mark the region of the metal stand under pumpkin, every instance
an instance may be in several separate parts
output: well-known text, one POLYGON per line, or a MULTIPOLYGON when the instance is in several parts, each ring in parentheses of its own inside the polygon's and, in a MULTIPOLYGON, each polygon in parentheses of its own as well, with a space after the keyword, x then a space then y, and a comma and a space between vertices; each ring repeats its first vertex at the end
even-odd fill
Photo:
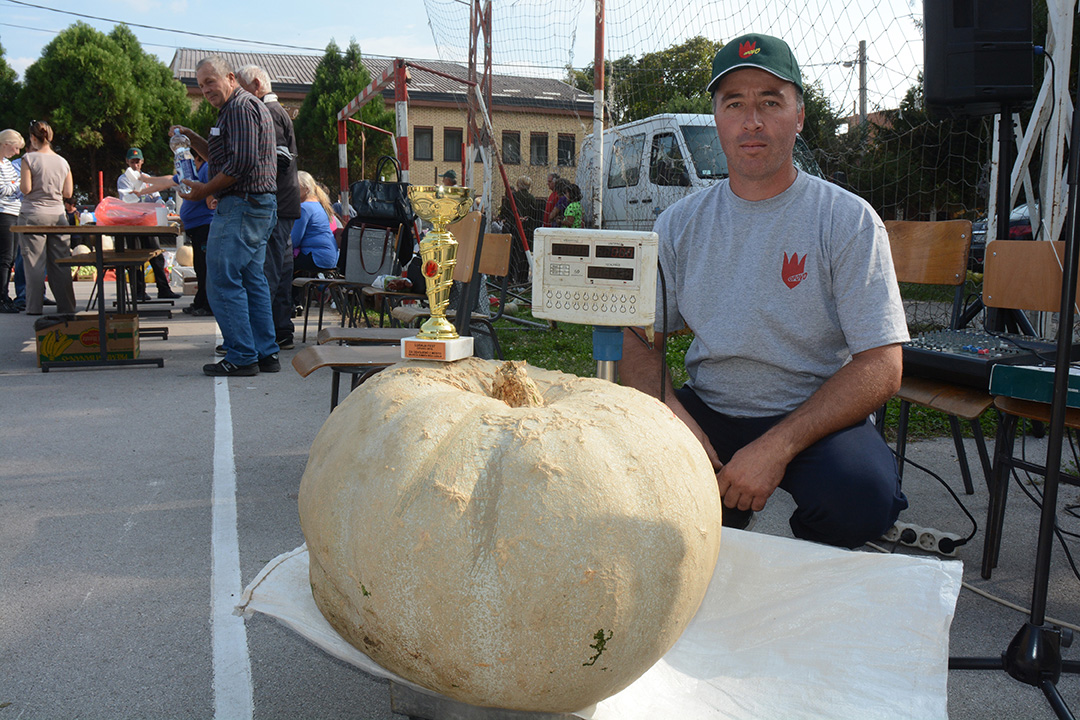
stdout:
POLYGON ((412 720, 576 720, 576 715, 519 711, 473 706, 439 695, 419 691, 402 684, 390 680, 391 709, 394 714, 406 715, 412 720))

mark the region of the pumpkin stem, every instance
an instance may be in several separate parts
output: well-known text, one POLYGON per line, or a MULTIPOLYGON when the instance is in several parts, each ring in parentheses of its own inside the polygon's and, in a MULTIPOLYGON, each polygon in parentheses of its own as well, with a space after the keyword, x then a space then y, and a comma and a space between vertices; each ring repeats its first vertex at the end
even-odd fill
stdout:
POLYGON ((492 397, 501 400, 512 407, 540 407, 545 404, 538 388, 535 383, 528 375, 523 361, 506 361, 496 370, 493 382, 492 397))

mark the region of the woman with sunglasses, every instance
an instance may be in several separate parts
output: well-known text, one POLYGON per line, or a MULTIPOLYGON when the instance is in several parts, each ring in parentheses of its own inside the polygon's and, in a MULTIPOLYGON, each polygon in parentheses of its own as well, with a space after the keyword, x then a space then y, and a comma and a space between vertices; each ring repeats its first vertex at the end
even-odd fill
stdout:
MULTIPOLYGON (((20 184, 23 198, 19 221, 21 225, 55 226, 68 224, 62 198, 73 196, 73 179, 69 163, 52 149, 53 130, 46 121, 33 121, 30 126, 30 139, 31 151, 22 160, 20 184)), ((75 313, 75 299, 70 269, 57 265, 56 260, 72 255, 66 235, 22 234, 21 245, 26 278, 26 311, 28 315, 40 315, 43 309, 45 273, 57 305, 57 313, 75 313)))

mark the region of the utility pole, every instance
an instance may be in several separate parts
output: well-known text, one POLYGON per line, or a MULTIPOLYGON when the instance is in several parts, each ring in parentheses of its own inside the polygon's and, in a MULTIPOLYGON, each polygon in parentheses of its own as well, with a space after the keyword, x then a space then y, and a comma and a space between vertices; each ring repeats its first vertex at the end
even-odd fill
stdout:
POLYGON ((860 125, 865 125, 867 121, 867 65, 866 42, 863 40, 859 42, 859 53, 858 57, 859 69, 859 121, 860 125))

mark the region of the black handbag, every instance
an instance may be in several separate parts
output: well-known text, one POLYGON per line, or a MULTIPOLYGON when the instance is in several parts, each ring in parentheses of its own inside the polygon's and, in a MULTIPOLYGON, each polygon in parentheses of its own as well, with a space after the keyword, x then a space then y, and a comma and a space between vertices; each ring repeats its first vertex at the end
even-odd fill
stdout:
POLYGON ((409 183, 403 182, 385 182, 378 179, 382 176, 382 171, 385 164, 389 163, 393 165, 396 171, 396 177, 400 178, 402 172, 399 162, 391 156, 382 156, 378 161, 375 180, 360 180, 350 185, 350 202, 357 218, 365 220, 398 223, 409 223, 415 218, 407 194, 409 183))

